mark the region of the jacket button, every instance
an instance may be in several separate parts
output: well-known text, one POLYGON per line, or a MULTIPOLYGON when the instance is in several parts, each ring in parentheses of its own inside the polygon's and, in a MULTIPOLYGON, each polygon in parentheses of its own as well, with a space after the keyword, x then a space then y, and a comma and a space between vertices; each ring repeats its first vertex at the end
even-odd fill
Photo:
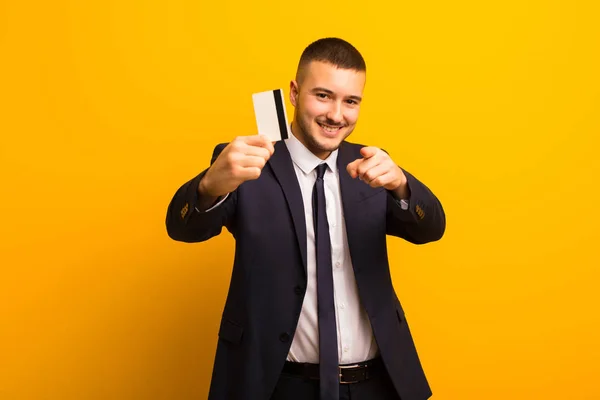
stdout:
POLYGON ((284 332, 280 334, 279 338, 281 342, 285 342, 289 341, 289 334, 284 332))
POLYGON ((295 294, 300 295, 303 293, 303 290, 301 286, 296 286, 294 289, 295 294))

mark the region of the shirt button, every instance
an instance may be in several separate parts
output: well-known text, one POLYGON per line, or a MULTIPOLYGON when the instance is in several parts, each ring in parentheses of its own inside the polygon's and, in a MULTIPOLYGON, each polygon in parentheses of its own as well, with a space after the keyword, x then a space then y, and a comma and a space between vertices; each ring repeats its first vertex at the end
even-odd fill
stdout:
POLYGON ((347 346, 345 346, 343 350, 346 354, 349 350, 349 347, 347 346))
POLYGON ((341 264, 339 261, 335 263, 336 268, 340 268, 341 264))
POLYGON ((345 309, 345 303, 341 303, 340 306, 341 309, 345 309))
POLYGON ((285 332, 280 334, 279 339, 281 342, 285 342, 289 341, 289 337, 290 338, 288 333, 285 332))

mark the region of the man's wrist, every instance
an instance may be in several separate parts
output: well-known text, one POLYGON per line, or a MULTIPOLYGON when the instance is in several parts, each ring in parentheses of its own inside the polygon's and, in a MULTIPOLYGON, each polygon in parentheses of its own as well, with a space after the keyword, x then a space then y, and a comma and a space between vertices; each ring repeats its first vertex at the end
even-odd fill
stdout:
POLYGON ((206 189, 205 185, 206 183, 204 176, 200 181, 197 189, 198 195, 198 199, 196 208, 199 210, 204 211, 214 205, 218 201, 220 197, 216 196, 210 195, 206 189))
POLYGON ((407 181, 406 181, 401 184, 395 189, 392 192, 394 196, 397 200, 408 200, 410 197, 410 190, 408 186, 407 181))

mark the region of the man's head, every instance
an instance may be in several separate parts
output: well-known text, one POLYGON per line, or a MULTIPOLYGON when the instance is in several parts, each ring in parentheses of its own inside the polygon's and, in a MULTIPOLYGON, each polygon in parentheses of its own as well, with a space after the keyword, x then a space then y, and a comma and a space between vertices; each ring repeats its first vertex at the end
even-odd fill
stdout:
POLYGON ((290 83, 290 100, 295 109, 292 130, 295 136, 311 151, 323 160, 333 151, 338 148, 340 144, 355 128, 359 113, 366 76, 366 67, 363 57, 351 44, 339 38, 324 38, 316 41, 309 45, 301 55, 295 80, 290 83))

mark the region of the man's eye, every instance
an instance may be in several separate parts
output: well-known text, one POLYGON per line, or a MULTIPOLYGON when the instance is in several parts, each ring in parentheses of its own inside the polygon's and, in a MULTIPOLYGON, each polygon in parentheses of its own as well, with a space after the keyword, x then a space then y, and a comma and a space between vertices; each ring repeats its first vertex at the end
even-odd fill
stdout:
POLYGON ((327 98, 328 96, 327 94, 323 93, 319 93, 318 92, 317 97, 322 98, 327 98))
POLYGON ((347 100, 347 103, 353 105, 359 104, 354 100, 347 100))

